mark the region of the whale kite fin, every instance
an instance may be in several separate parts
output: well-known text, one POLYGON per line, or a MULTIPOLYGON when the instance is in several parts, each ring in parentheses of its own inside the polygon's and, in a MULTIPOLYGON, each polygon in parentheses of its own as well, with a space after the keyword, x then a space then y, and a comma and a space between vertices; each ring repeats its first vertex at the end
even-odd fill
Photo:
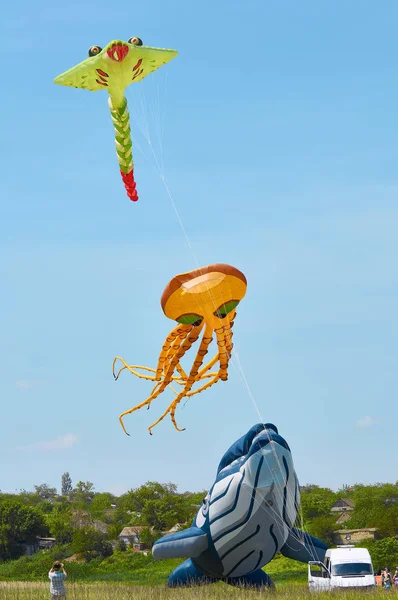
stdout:
POLYGON ((328 546, 318 539, 298 529, 294 528, 290 532, 285 545, 281 548, 280 552, 286 557, 306 563, 309 561, 314 560, 323 561, 328 546))
POLYGON ((173 571, 168 580, 168 587, 191 586, 195 585, 215 583, 218 580, 204 574, 192 563, 191 559, 188 559, 173 571))
POLYGON ((185 530, 163 537, 156 541, 152 549, 152 554, 155 559, 171 558, 192 557, 194 558, 198 556, 208 548, 208 539, 207 534, 197 527, 191 527, 185 530))
POLYGON ((274 584, 269 576, 261 569, 257 569, 257 570, 239 577, 233 578, 228 578, 223 581, 229 584, 238 587, 247 587, 262 588, 260 587, 275 588, 274 584))

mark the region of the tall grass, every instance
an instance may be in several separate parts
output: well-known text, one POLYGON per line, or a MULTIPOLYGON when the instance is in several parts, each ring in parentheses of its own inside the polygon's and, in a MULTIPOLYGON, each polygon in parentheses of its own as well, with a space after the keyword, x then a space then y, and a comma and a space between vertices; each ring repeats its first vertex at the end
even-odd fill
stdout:
MULTIPOLYGON (((92 584, 72 583, 67 586, 67 600, 201 600, 212 599, 223 600, 229 598, 233 600, 243 600, 261 598, 264 594, 255 591, 235 588, 222 583, 192 588, 169 589, 164 586, 148 587, 134 586, 123 584, 92 584)), ((44 583, 24 582, 0 582, 0 600, 49 600, 49 585, 44 583)), ((308 588, 305 584, 291 586, 285 585, 273 592, 266 592, 275 600, 285 600, 324 599, 325 595, 317 596, 309 593, 308 588)), ((365 592, 358 590, 352 590, 333 592, 327 595, 327 599, 340 600, 360 600, 379 597, 385 592, 378 589, 371 592, 365 592)), ((391 600, 396 597, 394 592, 391 600)))
MULTIPOLYGON (((63 560, 68 576, 68 582, 88 582, 133 583, 139 585, 165 585, 170 574, 183 561, 179 559, 155 560, 150 554, 146 556, 132 551, 122 552, 117 551, 111 556, 105 559, 99 558, 93 560, 88 563, 69 562, 61 555, 43 551, 29 557, 24 556, 17 560, 0 563, 0 581, 32 581, 42 582, 47 580, 47 574, 53 560, 63 560)), ((305 583, 307 579, 307 565, 279 555, 264 568, 275 583, 305 583)))

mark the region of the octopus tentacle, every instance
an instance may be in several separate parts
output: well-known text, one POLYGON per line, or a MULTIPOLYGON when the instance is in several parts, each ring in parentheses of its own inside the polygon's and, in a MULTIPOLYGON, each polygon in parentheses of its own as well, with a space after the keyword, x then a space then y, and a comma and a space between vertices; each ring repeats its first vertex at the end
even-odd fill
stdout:
POLYGON ((232 327, 233 327, 236 314, 236 311, 232 319, 229 324, 225 325, 225 330, 226 348, 229 354, 230 355, 231 355, 233 347, 232 339, 233 335, 232 327))
POLYGON ((186 373, 180 364, 179 362, 176 366, 176 369, 180 375, 181 376, 178 382, 182 384, 184 382, 187 380, 187 375, 186 373))
POLYGON ((123 423, 123 417, 134 412, 145 406, 149 406, 154 399, 158 397, 171 382, 173 379, 173 373, 176 366, 184 355, 186 351, 188 351, 194 342, 198 339, 200 331, 200 327, 194 327, 192 331, 189 332, 171 361, 163 380, 158 382, 155 386, 150 396, 146 400, 132 408, 124 412, 119 416, 119 420, 125 433, 129 435, 126 430, 123 423))
POLYGON ((141 369, 149 372, 156 373, 155 369, 148 367, 137 365, 128 365, 124 359, 118 356, 116 356, 113 362, 113 376, 116 381, 119 377, 121 372, 126 369, 130 371, 130 372, 138 377, 143 379, 155 381, 157 377, 143 374, 136 371, 136 369, 141 369), (115 372, 115 365, 117 360, 121 361, 124 366, 120 368, 116 375, 115 372))
POLYGON ((220 373, 219 372, 215 372, 208 375, 212 377, 212 379, 197 389, 196 390, 187 392, 186 397, 189 398, 207 389, 219 381, 220 377, 220 373))
POLYGON ((217 344, 219 349, 220 375, 220 380, 226 381, 228 377, 228 373, 229 353, 226 347, 225 330, 224 325, 219 328, 215 329, 216 336, 217 340, 217 344))
POLYGON ((177 339, 184 339, 188 333, 192 330, 192 326, 188 325, 188 327, 180 324, 172 330, 168 336, 167 336, 158 359, 158 363, 156 371, 156 377, 160 380, 163 372, 165 364, 167 361, 170 351, 177 339))
POLYGON ((197 354, 183 390, 179 394, 159 418, 159 419, 148 428, 150 434, 152 435, 152 429, 163 420, 166 415, 170 413, 171 419, 175 428, 179 431, 184 431, 184 429, 180 429, 177 424, 175 418, 175 411, 177 406, 190 390, 195 382, 200 368, 203 363, 204 357, 208 351, 208 347, 212 340, 211 336, 213 329, 207 325, 203 334, 197 354))

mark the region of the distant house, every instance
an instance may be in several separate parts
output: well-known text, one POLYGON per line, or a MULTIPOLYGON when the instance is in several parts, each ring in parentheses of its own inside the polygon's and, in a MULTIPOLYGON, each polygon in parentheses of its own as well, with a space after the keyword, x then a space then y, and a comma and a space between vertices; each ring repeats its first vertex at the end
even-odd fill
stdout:
POLYGON ((398 504, 398 495, 395 495, 388 498, 384 501, 384 503, 386 506, 390 506, 396 504, 398 504))
POLYGON ((30 544, 20 544, 21 549, 24 555, 29 556, 33 555, 34 554, 39 550, 38 546, 37 541, 36 543, 30 544))
POLYGON ((75 509, 77 510, 72 511, 71 520, 73 528, 78 528, 88 526, 92 526, 92 522, 93 520, 90 513, 84 510, 80 509, 75 509))
POLYGON ((352 500, 347 498, 339 498, 333 505, 330 510, 332 514, 338 517, 336 521, 337 524, 341 525, 348 521, 351 517, 350 513, 354 510, 354 504, 352 500))
POLYGON ((104 522, 100 520, 94 520, 89 512, 80 509, 76 509, 72 514, 72 527, 74 528, 91 527, 100 532, 106 534, 108 530, 109 526, 104 522))
POLYGON ((93 520, 92 525, 93 528, 97 531, 104 534, 107 534, 109 526, 108 524, 100 520, 93 520))
POLYGON ((341 525, 342 525, 348 521, 350 520, 351 516, 349 512, 341 512, 339 516, 337 520, 336 519, 336 524, 341 525))
POLYGON ((34 543, 28 544, 22 544, 24 554, 30 556, 34 554, 40 550, 48 550, 55 546, 57 542, 55 538, 49 538, 37 537, 34 543))
POLYGON ((333 533, 333 541, 335 545, 349 545, 363 542, 365 540, 375 540, 379 538, 378 532, 378 528, 363 528, 361 529, 352 529, 350 530, 346 529, 338 530, 333 533))
POLYGON ((124 528, 119 535, 119 539, 123 540, 127 546, 132 546, 135 551, 140 551, 145 550, 146 546, 141 540, 142 531, 149 528, 142 526, 134 526, 132 527, 124 527, 124 528))
POLYGON ((170 535, 176 533, 181 530, 187 527, 187 525, 186 524, 176 523, 170 530, 162 532, 162 536, 170 535))
POLYGON ((331 509, 331 513, 341 513, 354 510, 354 503, 351 499, 347 498, 340 498, 332 505, 331 509))
POLYGON ((48 550, 55 546, 57 542, 55 538, 48 538, 38 537, 37 539, 38 549, 41 550, 48 550))
MULTIPOLYGON (((123 540, 127 546, 132 546, 135 551, 141 551, 147 549, 146 544, 142 542, 141 537, 142 531, 149 528, 145 526, 133 526, 131 527, 125 527, 119 535, 119 539, 123 540)), ((162 532, 162 536, 169 535, 177 532, 183 529, 187 526, 186 524, 176 523, 170 530, 162 532)), ((150 531, 154 530, 153 526, 150 531)))

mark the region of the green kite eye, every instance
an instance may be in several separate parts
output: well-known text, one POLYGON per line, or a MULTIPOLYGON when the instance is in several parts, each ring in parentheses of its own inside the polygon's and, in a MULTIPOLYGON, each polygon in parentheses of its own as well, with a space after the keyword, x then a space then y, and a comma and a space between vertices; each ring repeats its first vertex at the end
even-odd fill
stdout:
POLYGON ((199 315, 195 314, 184 314, 177 318, 176 321, 182 324, 197 326, 199 326, 203 320, 203 319, 204 318, 199 315))
POLYGON ((128 40, 128 43, 138 46, 142 46, 143 44, 142 40, 140 38, 136 37, 133 37, 128 40))
POLYGON ((88 53, 89 57, 92 57, 98 55, 102 50, 103 49, 99 46, 93 46, 89 48, 88 53))
POLYGON ((221 319, 225 318, 231 311, 235 309, 239 302, 238 300, 231 300, 221 305, 213 314, 217 317, 221 319))

